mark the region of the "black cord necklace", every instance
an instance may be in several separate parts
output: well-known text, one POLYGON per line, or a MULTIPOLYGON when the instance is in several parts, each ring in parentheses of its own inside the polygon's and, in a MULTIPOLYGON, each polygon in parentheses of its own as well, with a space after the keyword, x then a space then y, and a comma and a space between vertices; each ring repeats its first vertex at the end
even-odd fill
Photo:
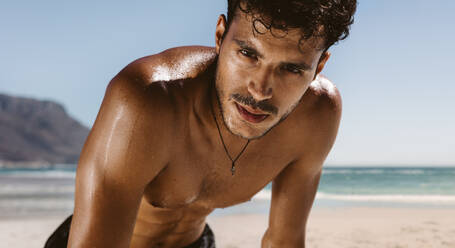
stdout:
POLYGON ((248 145, 250 141, 249 139, 241 151, 236 157, 235 160, 234 158, 233 160, 228 151, 224 141, 218 124, 217 121, 212 104, 210 104, 211 108, 211 111, 215 121, 218 132, 224 148, 226 154, 231 161, 232 162, 231 171, 233 176, 235 172, 235 163, 239 158, 245 150, 248 145))

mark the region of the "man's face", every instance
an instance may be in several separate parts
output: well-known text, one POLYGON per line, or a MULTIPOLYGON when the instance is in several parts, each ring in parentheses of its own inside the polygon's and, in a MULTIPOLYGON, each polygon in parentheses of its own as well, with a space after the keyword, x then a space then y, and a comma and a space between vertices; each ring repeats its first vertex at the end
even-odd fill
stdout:
POLYGON ((318 49, 320 40, 316 38, 311 38, 307 40, 301 40, 301 32, 297 29, 291 29, 284 35, 283 31, 271 32, 267 30, 260 24, 255 26, 260 32, 262 28, 267 32, 253 33, 252 17, 242 12, 238 11, 231 24, 227 33, 225 34, 225 20, 222 15, 218 21, 216 35, 216 50, 219 56, 216 74, 216 87, 219 101, 225 125, 234 134, 249 139, 259 138, 280 122, 286 118, 297 105, 317 73, 322 69, 328 57, 321 59, 322 50, 318 49))

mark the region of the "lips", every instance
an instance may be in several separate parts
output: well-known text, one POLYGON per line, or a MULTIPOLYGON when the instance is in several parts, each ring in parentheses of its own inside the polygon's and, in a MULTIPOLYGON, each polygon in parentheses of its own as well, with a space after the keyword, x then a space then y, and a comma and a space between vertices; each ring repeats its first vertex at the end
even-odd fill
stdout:
MULTIPOLYGON (((240 115, 246 120, 253 123, 257 123, 261 122, 269 116, 268 114, 259 114, 258 112, 254 113, 252 113, 245 108, 236 103, 235 104, 240 115)), ((251 111, 253 111, 252 109, 251 111)))

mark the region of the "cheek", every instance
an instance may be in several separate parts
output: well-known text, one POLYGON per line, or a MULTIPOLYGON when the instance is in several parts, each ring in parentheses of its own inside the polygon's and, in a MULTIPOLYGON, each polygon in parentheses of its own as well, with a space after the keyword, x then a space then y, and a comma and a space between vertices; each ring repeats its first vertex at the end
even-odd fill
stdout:
POLYGON ((287 111, 290 107, 294 105, 300 100, 307 90, 309 86, 311 81, 306 78, 297 82, 282 83, 274 89, 274 95, 275 99, 279 100, 279 105, 281 106, 280 111, 287 111))
POLYGON ((224 59, 219 65, 220 67, 219 80, 222 85, 218 86, 223 89, 226 94, 237 93, 245 93, 246 91, 245 81, 247 77, 247 71, 240 66, 234 60, 228 59, 224 59))

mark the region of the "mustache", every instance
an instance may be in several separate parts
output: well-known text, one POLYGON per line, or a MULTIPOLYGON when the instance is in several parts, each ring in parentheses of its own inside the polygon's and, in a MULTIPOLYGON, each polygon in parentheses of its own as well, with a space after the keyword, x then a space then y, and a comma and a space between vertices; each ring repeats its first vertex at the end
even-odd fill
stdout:
POLYGON ((232 94, 230 98, 233 99, 238 102, 256 109, 256 108, 268 113, 276 115, 278 112, 278 108, 273 105, 267 102, 266 100, 262 101, 257 101, 251 96, 243 96, 237 93, 233 94, 232 94))

